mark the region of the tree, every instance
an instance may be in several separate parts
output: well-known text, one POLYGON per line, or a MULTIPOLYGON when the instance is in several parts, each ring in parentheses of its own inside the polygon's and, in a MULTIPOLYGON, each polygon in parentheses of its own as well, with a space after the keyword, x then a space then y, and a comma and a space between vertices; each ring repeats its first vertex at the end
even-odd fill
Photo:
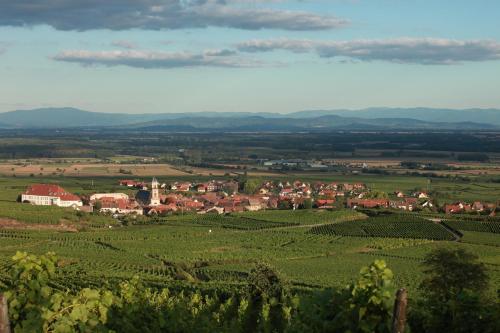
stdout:
POLYGON ((283 291, 282 284, 281 280, 279 276, 273 269, 270 265, 263 263, 258 263, 256 267, 252 269, 249 275, 248 279, 250 286, 250 294, 257 295, 265 295, 271 297, 279 297, 283 291))
POLYGON ((252 269, 248 277, 249 286, 248 290, 249 296, 249 304, 245 318, 243 332, 283 332, 289 320, 290 309, 284 304, 287 303, 287 291, 282 280, 276 271, 270 265, 263 263, 258 263, 254 269, 252 269))
POLYGON ((429 296, 444 302, 456 297, 461 293, 465 291, 473 291, 477 293, 484 292, 488 284, 488 278, 484 264, 477 262, 477 256, 468 252, 463 249, 457 249, 453 250, 441 248, 430 252, 425 258, 423 264, 425 268, 423 273, 427 276, 420 285, 420 289, 429 296))
POLYGON ((303 208, 306 209, 312 209, 312 200, 308 198, 309 199, 305 199, 303 204, 303 208))
POLYGON ((253 194, 258 190, 262 183, 263 182, 259 179, 247 179, 244 184, 244 188, 243 189, 244 193, 249 194, 253 194))
POLYGON ((293 321, 290 332, 334 332, 371 333, 376 332, 383 333, 390 332, 394 290, 392 285, 393 273, 382 260, 377 260, 368 266, 361 269, 358 281, 341 290, 332 290, 328 289, 315 292, 310 298, 301 299, 298 316, 293 321))
POLYGON ((488 288, 488 278, 484 264, 477 262, 476 256, 462 249, 449 249, 441 248, 433 251, 426 256, 423 263, 425 278, 419 287, 422 293, 422 297, 410 312, 410 321, 413 331, 419 331, 435 333, 440 332, 495 332, 500 326, 500 320, 498 314, 499 308, 497 302, 484 296, 488 288))
POLYGON ((280 200, 278 204, 278 209, 281 210, 288 210, 292 208, 290 201, 286 200, 280 200))
POLYGON ((368 193, 364 196, 364 198, 369 199, 386 199, 388 198, 388 194, 386 192, 378 191, 372 191, 368 193))
POLYGON ((102 205, 101 201, 97 200, 97 202, 96 200, 93 206, 95 211, 98 212, 99 212, 102 207, 102 205))

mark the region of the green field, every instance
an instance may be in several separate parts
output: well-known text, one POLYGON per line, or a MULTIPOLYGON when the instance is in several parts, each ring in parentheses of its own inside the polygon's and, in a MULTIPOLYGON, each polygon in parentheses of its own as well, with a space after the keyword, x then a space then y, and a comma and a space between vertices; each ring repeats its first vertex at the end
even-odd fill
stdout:
MULTIPOLYGON (((73 192, 81 194, 104 191, 130 191, 117 185, 118 178, 83 179, 58 177, 40 178, 2 177, 0 181, 0 218, 14 219, 31 225, 42 224, 54 225, 64 222, 86 227, 77 232, 65 232, 54 230, 22 230, 0 229, 0 281, 5 281, 10 257, 19 250, 37 254, 55 251, 61 259, 63 273, 56 283, 68 287, 98 285, 107 280, 124 279, 138 275, 151 285, 164 286, 182 285, 197 288, 241 288, 245 282, 248 272, 260 261, 268 262, 285 276, 296 290, 344 285, 355 279, 360 268, 377 259, 385 259, 395 274, 398 287, 408 287, 413 294, 422 278, 421 263, 425 255, 436 247, 464 248, 475 254, 487 265, 493 290, 500 285, 500 222, 486 219, 473 222, 459 216, 440 225, 411 214, 370 217, 350 210, 328 211, 311 210, 246 212, 223 216, 186 214, 146 221, 147 225, 122 226, 110 217, 78 213, 74 211, 55 207, 36 207, 17 203, 16 199, 29 183, 42 182, 57 183, 73 192)), ((345 180, 365 181, 369 186, 386 191, 393 188, 407 190, 425 184, 425 178, 399 177, 359 177, 345 180)), ((446 185, 457 189, 465 185, 449 181, 446 185)), ((332 175, 324 181, 335 180, 332 175)), ((486 188, 482 195, 489 193, 486 188)))
MULTIPOLYGON (((50 231, 0 230, 0 280, 5 279, 8 260, 18 249, 37 254, 54 251, 60 256, 64 273, 56 283, 65 286, 99 285, 102 281, 129 278, 137 274, 150 284, 165 286, 180 285, 201 288, 240 288, 244 283, 248 273, 257 262, 268 262, 284 275, 296 289, 342 286, 354 279, 360 267, 368 264, 378 258, 383 258, 394 271, 398 287, 407 287, 414 293, 421 278, 421 260, 428 252, 437 247, 463 247, 478 255, 481 261, 486 263, 494 286, 500 285, 500 235, 492 233, 464 232, 463 241, 454 241, 444 228, 428 221, 416 219, 400 223, 409 223, 405 232, 394 233, 394 221, 385 217, 372 218, 365 220, 340 222, 332 225, 344 228, 348 225, 354 230, 360 226, 368 230, 377 230, 375 235, 343 235, 339 233, 315 233, 310 230, 326 227, 322 224, 317 226, 294 223, 289 214, 278 212, 273 216, 268 212, 264 214, 254 214, 223 217, 215 215, 195 216, 189 215, 165 218, 156 225, 119 227, 70 233, 50 231), (268 220, 256 220, 257 216, 268 220)), ((346 219, 351 212, 343 211, 336 214, 346 219)), ((309 211, 312 220, 323 213, 309 211)), ((302 211, 299 218, 304 219, 302 211)))

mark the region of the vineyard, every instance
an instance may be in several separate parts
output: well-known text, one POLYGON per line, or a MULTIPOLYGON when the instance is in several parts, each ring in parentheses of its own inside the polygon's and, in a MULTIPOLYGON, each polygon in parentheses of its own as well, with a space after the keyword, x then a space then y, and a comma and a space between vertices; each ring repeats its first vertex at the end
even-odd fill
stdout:
POLYGON ((254 219, 244 216, 209 214, 198 215, 190 214, 192 215, 180 216, 176 216, 169 218, 167 218, 163 221, 170 222, 182 222, 193 223, 208 226, 219 227, 231 229, 248 230, 258 230, 282 227, 288 227, 298 225, 298 223, 261 220, 254 219))
POLYGON ((349 210, 333 211, 309 210, 290 211, 270 210, 266 211, 235 213, 227 215, 209 214, 204 214, 200 215, 196 214, 178 215, 166 218, 160 218, 156 223, 162 224, 175 222, 192 223, 207 226, 220 227, 229 229, 248 230, 258 230, 289 227, 314 225, 328 223, 337 223, 367 218, 364 214, 349 210))
POLYGON ((263 210, 265 211, 248 212, 233 215, 235 216, 242 216, 251 219, 274 222, 286 222, 303 225, 309 225, 329 223, 336 223, 366 218, 366 216, 357 212, 349 210, 334 211, 322 210, 300 210, 296 211, 286 210, 263 210))
MULTIPOLYGON (((117 282, 139 276, 146 286, 209 291, 223 291, 243 288, 253 267, 260 262, 268 262, 288 280, 292 289, 300 291, 328 287, 341 287, 352 282, 360 267, 368 265, 376 259, 383 258, 394 271, 397 286, 403 286, 414 292, 422 275, 421 262, 426 254, 439 247, 465 248, 478 256, 489 268, 489 274, 493 285, 500 285, 500 248, 494 245, 500 244, 496 221, 458 216, 445 222, 451 231, 442 225, 425 220, 413 214, 386 215, 367 218, 364 214, 350 210, 329 211, 315 210, 277 210, 237 213, 222 216, 214 214, 189 214, 145 219, 148 224, 123 226, 110 217, 81 213, 56 207, 38 207, 16 203, 16 197, 31 179, 18 178, 5 180, 0 178, 0 218, 21 221, 29 226, 66 224, 84 226, 79 232, 64 232, 56 230, 0 229, 0 287, 8 282, 9 259, 18 250, 40 255, 54 250, 59 256, 60 273, 52 282, 61 289, 93 286, 100 287, 104 281, 117 282), (453 229, 464 233, 461 241, 456 243, 453 229)), ((95 188, 88 179, 61 178, 57 180, 63 187, 80 194, 96 191, 120 191, 115 178, 102 179, 95 188)))
POLYGON ((450 227, 457 230, 464 231, 484 232, 500 234, 500 222, 495 221, 491 221, 461 220, 457 220, 445 220, 444 223, 450 227))
POLYGON ((435 240, 454 240, 456 236, 442 226, 424 219, 406 215, 395 214, 386 216, 372 217, 364 220, 325 225, 313 227, 310 231, 312 234, 323 235, 349 236, 362 237, 380 237, 403 238, 428 239, 435 240))
POLYGON ((0 202, 0 218, 10 219, 32 224, 60 224, 65 223, 69 224, 88 225, 94 227, 96 227, 116 224, 116 220, 110 217, 90 214, 78 212, 70 208, 63 208, 55 206, 34 206, 27 204, 4 202, 0 202))

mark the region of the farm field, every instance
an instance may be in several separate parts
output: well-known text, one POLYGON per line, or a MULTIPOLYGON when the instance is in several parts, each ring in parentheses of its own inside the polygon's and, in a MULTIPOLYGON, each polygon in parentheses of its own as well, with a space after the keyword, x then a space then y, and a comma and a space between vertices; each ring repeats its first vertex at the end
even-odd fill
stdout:
POLYGON ((352 281, 360 268, 378 258, 384 259, 395 273, 398 287, 407 287, 414 294, 422 276, 420 264, 427 253, 436 247, 465 248, 478 256, 487 266, 493 287, 500 285, 500 235, 492 232, 471 232, 463 230, 463 241, 454 241, 453 235, 444 228, 429 221, 418 219, 395 220, 381 217, 350 221, 359 217, 356 212, 344 211, 321 213, 313 211, 300 212, 294 221, 292 213, 276 212, 236 214, 223 217, 216 215, 195 216, 190 215, 161 218, 150 225, 89 229, 78 232, 63 232, 55 230, 18 230, 0 229, 0 281, 5 280, 8 260, 17 250, 38 254, 53 251, 59 255, 63 271, 57 282, 62 286, 99 285, 102 281, 130 278, 137 274, 149 284, 159 286, 187 286, 204 289, 219 288, 241 288, 248 273, 257 262, 268 262, 285 276, 297 290, 334 286, 342 286, 352 281), (371 234, 360 235, 350 232, 313 232, 331 225, 324 225, 325 221, 330 221, 342 231, 348 226, 353 230, 376 230, 371 234), (311 217, 311 226, 305 221, 308 213, 311 217), (396 234, 393 227, 396 223, 400 229, 396 234))
MULTIPOLYGON (((195 167, 188 167, 178 168, 169 164, 161 163, 126 163, 129 159, 117 157, 109 163, 103 163, 96 160, 91 160, 59 159, 47 160, 47 159, 23 161, 15 161, 0 163, 0 175, 7 176, 22 176, 41 177, 54 176, 77 177, 141 177, 164 176, 168 177, 175 176, 223 176, 229 174, 235 174, 233 169, 214 169, 195 167)), ((278 175, 274 173, 265 171, 249 171, 248 174, 252 176, 257 176, 278 175)))
MULTIPOLYGON (((131 194, 135 191, 118 185, 119 177, 18 176, 14 177, 0 177, 0 280, 5 282, 9 259, 18 250, 38 254, 54 251, 59 255, 63 273, 56 282, 63 287, 98 285, 107 280, 129 279, 137 274, 152 286, 185 286, 204 289, 242 288, 249 271, 259 262, 265 261, 282 273, 297 290, 335 286, 343 286, 356 277, 360 268, 378 259, 384 259, 394 272, 398 287, 406 287, 415 294, 422 277, 420 264, 427 253, 438 247, 464 248, 477 255, 480 261, 486 264, 493 288, 500 286, 500 237, 498 221, 475 221, 461 216, 445 220, 443 224, 435 223, 412 214, 370 217, 351 210, 326 211, 306 210, 267 211, 235 213, 226 216, 210 215, 176 215, 138 222, 150 224, 123 226, 111 217, 81 213, 57 207, 37 207, 16 203, 17 196, 31 183, 55 183, 78 195, 100 192, 123 192, 131 194)), ((390 193, 393 189, 410 190, 427 186, 427 178, 406 176, 390 176, 311 174, 281 175, 278 179, 314 181, 363 182, 373 189, 390 193)), ((494 193, 500 192, 500 185, 493 183, 469 183, 445 179, 433 180, 431 186, 449 200, 467 196, 482 196, 491 198, 494 193)), ((212 177, 189 176, 159 176, 160 181, 189 180, 206 180, 212 177)))

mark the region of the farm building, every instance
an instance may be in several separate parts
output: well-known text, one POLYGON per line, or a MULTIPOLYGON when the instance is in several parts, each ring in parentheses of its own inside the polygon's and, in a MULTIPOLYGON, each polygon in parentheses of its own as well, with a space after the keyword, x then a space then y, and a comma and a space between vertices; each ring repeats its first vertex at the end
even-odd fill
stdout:
POLYGON ((73 194, 68 192, 60 186, 51 184, 34 184, 29 187, 21 196, 21 201, 23 202, 30 203, 36 205, 46 205, 48 206, 53 205, 63 207, 72 207, 74 208, 83 206, 82 200, 77 196, 73 194))

